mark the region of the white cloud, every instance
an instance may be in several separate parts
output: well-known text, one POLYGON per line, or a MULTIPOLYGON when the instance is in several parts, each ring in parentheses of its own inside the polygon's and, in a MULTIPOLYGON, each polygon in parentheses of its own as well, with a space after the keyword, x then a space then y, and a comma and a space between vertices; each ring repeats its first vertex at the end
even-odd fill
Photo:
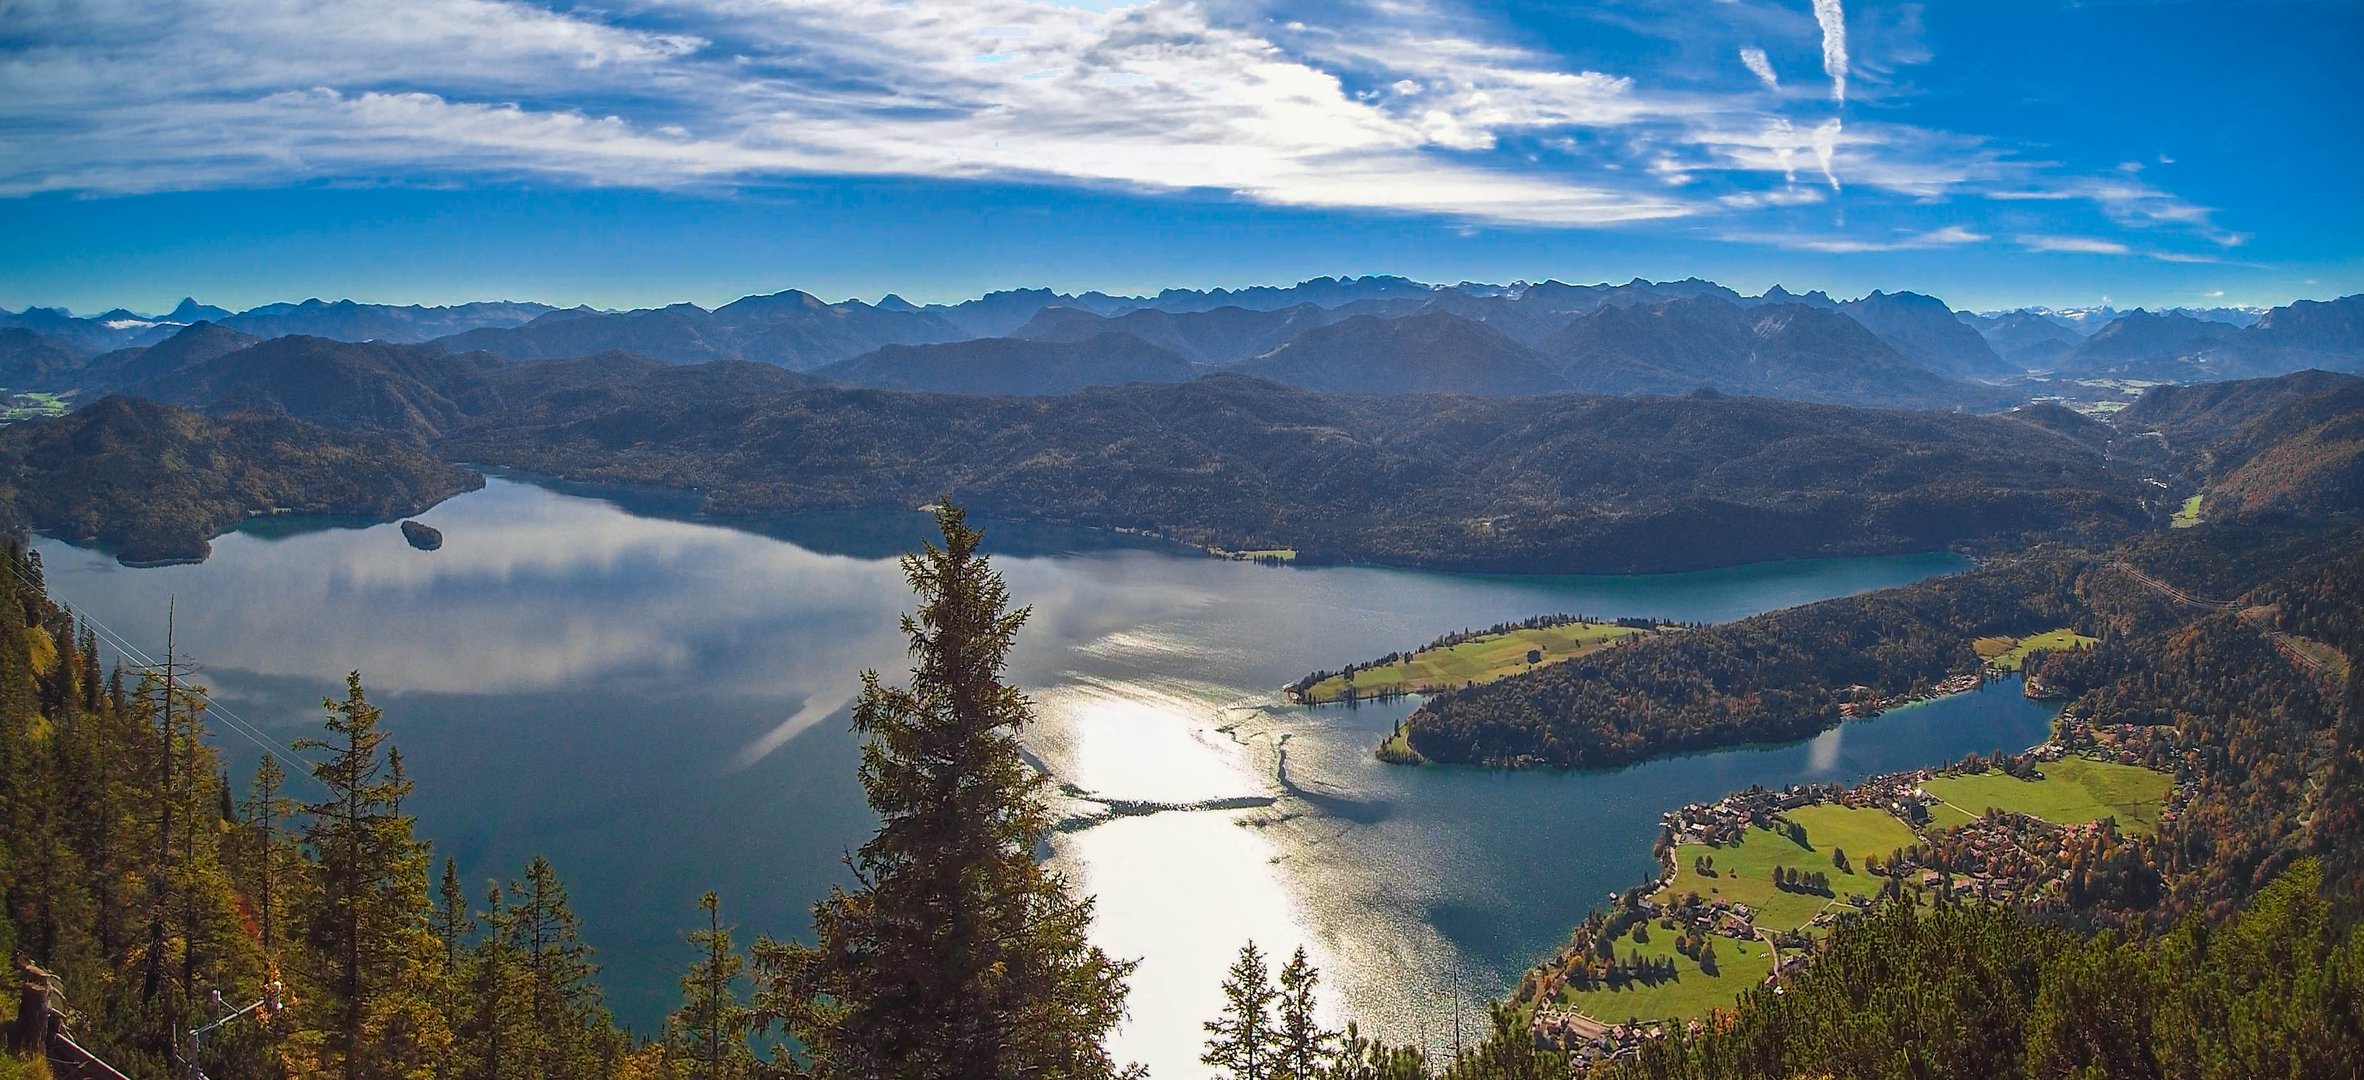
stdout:
POLYGON ((1783 248, 1829 254, 1849 254, 1931 249, 1983 242, 1991 238, 1960 226, 1948 226, 1939 229, 1882 236, 1866 236, 1738 231, 1725 233, 1721 238, 1730 241, 1762 244, 1783 248))
POLYGON ((1719 197, 1718 202, 1726 206, 1738 209, 1752 209, 1762 207, 1781 207, 1819 204, 1827 200, 1828 196, 1821 189, 1791 187, 1758 192, 1737 192, 1719 197))
POLYGON ((59 42, 34 62, 0 69, 0 129, 48 128, 37 137, 0 135, 0 192, 145 190, 428 169, 551 174, 591 183, 679 186, 811 173, 1056 179, 1154 189, 1216 189, 1275 204, 1448 214, 1510 224, 1585 225, 1682 215, 1693 209, 1655 190, 1624 190, 1560 173, 1492 168, 1451 156, 1491 148, 1504 131, 1629 123, 1645 113, 1624 77, 1516 66, 1405 73, 1391 84, 1404 108, 1356 98, 1338 77, 1192 5, 1161 3, 1093 12, 1022 0, 882 5, 865 0, 671 0, 645 12, 682 28, 664 33, 626 29, 501 0, 426 0, 416 9, 359 9, 318 35, 293 0, 268 0, 255 19, 226 7, 168 20, 157 5, 115 0, 87 23, 63 16, 32 29, 59 42), (238 40, 179 29, 238 24, 238 40), (165 63, 187 47, 195 64, 165 63))
MULTIPOLYGON (((318 181, 413 182, 535 176, 588 185, 714 190, 802 175, 903 176, 1222 192, 1269 205, 1438 215, 1478 224, 1581 226, 1767 211, 1808 201, 1793 184, 1808 156, 1825 182, 1811 199, 2088 199, 2128 227, 2187 229, 2233 245, 2206 211, 2126 176, 2066 177, 1975 137, 1858 117, 1845 124, 1758 89, 1779 86, 1764 50, 1737 42, 1808 34, 1794 7, 1755 2, 1672 20, 1737 50, 1756 82, 1714 89, 1648 71, 1599 70, 1512 39, 1495 14, 1451 0, 1350 0, 1337 19, 1280 21, 1238 3, 1061 4, 1038 0, 656 0, 551 9, 531 0, 426 0, 324 11, 318 0, 17 0, 0 60, 0 198, 44 191, 115 193, 318 181)), ((1874 12, 1850 60, 1845 15, 1835 0, 1814 2, 1834 98, 1843 102, 1853 69, 1875 82, 1883 55, 1874 12)))
POLYGON ((1811 144, 1817 161, 1825 178, 1834 192, 1842 189, 1834 165, 1839 138, 1842 132, 1841 121, 1835 117, 1825 121, 1815 129, 1811 144))
POLYGON ((2048 253, 2110 254, 2127 254, 2130 250, 2126 244, 2104 239, 2080 236, 2034 235, 2020 235, 2014 239, 2027 250, 2048 253))
POLYGON ((1845 19, 1840 0, 1813 0, 1813 12, 1821 32, 1824 70, 1832 81, 1832 99, 1843 105, 1846 99, 1849 64, 1845 19))
POLYGON ((1767 89, 1777 91, 1779 87, 1778 77, 1770 62, 1768 55, 1763 49, 1754 47, 1744 47, 1739 50, 1739 56, 1744 66, 1762 82, 1767 89))

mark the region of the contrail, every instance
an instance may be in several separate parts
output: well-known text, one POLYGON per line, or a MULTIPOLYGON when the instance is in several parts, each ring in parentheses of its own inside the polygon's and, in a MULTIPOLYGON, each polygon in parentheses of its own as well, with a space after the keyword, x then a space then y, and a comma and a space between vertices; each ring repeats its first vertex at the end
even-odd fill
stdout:
POLYGON ((1840 0, 1813 0, 1813 11, 1822 33, 1824 69, 1832 81, 1832 95, 1835 102, 1844 104, 1846 96, 1846 82, 1849 64, 1847 51, 1844 15, 1840 0))
POLYGON ((1764 49, 1752 47, 1744 47, 1739 50, 1739 56, 1745 67, 1763 82, 1768 89, 1779 90, 1778 78, 1764 49))

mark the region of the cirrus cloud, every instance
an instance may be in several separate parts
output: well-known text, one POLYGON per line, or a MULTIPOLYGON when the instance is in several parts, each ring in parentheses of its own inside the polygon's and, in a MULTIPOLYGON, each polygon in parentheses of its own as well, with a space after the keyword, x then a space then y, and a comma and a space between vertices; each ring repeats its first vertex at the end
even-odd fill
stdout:
POLYGON ((1347 0, 1333 19, 1290 19, 1267 0, 1074 5, 1038 0, 632 0, 616 10, 505 0, 417 0, 394 7, 321 0, 19 0, 0 54, 0 198, 52 191, 100 194, 302 183, 543 177, 575 184, 722 190, 795 176, 887 176, 1100 186, 1143 192, 1211 191, 1274 206, 1446 217, 1472 225, 1601 227, 1653 220, 1800 212, 1827 200, 2082 199, 2129 227, 2182 229, 2238 243, 2202 209, 2126 175, 2066 177, 1977 136, 1833 115, 1828 103, 1782 96, 1770 54, 1753 43, 1819 39, 1832 101, 1844 105, 1855 62, 1839 2, 1743 3, 1722 31, 1688 14, 1661 29, 1729 33, 1717 55, 1740 54, 1746 81, 1706 86, 1646 70, 1610 70, 1516 41, 1492 14, 1435 0, 1347 0), (1828 193, 1798 194, 1802 168, 1828 193))

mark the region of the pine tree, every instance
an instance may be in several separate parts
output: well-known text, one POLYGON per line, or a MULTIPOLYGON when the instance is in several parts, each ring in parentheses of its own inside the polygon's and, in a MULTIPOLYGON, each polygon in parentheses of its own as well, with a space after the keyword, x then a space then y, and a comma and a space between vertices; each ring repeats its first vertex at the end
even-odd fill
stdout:
POLYGON ((1304 949, 1300 946, 1279 974, 1276 1022, 1277 1052, 1272 1073, 1275 1080, 1317 1080, 1325 1071, 1331 1060, 1339 1032, 1322 1028, 1317 1015, 1316 991, 1320 972, 1310 964, 1304 949))
POLYGON ((476 921, 461 886, 455 859, 447 857, 439 884, 437 905, 432 918, 432 928, 443 948, 443 969, 447 979, 459 978, 463 953, 476 929, 476 921))
POLYGON ((700 951, 700 957, 680 979, 685 1004, 668 1019, 668 1038, 681 1038, 680 1054, 691 1080, 739 1080, 750 1075, 755 1061, 747 1040, 753 1028, 754 1012, 741 1003, 733 985, 745 964, 732 945, 732 929, 720 921, 718 895, 707 891, 698 902, 707 919, 706 927, 689 933, 688 938, 700 951))
POLYGON ((530 861, 521 882, 513 886, 509 928, 526 981, 530 1017, 539 1035, 535 1065, 539 1075, 554 1078, 590 1078, 610 1074, 622 1052, 596 981, 597 966, 591 962, 592 949, 580 937, 578 917, 572 912, 564 887, 548 859, 538 856, 530 861))
POLYGON ((1351 1020, 1347 1026, 1341 1047, 1324 1080, 1427 1080, 1430 1075, 1418 1050, 1410 1046, 1393 1046, 1364 1037, 1351 1020))
POLYGON ((269 955, 279 946, 285 888, 282 867, 286 860, 284 832, 295 803, 282 793, 286 776, 275 755, 267 752, 261 758, 241 815, 254 836, 250 886, 256 903, 257 925, 262 949, 269 955))
POLYGON ((1092 902, 1071 896, 1065 877, 1041 865, 1035 854, 1051 837, 1044 778, 1022 758, 1016 734, 1031 718, 1031 705, 1000 676, 1027 610, 1008 611, 1007 588, 978 550, 981 536, 955 507, 936 512, 944 542, 902 560, 920 607, 901 622, 914 661, 909 689, 891 688, 866 671, 853 725, 865 738, 859 777, 881 827, 849 860, 859 887, 836 891, 815 906, 815 945, 758 942, 765 1014, 782 1020, 806 1050, 816 1075, 880 1080, 1053 1076, 1086 1080, 1115 1074, 1100 1041, 1121 1018, 1128 964, 1114 961, 1087 941, 1092 902))
POLYGON ((296 747, 329 751, 330 758, 312 769, 330 796, 307 807, 306 840, 318 864, 318 902, 309 916, 306 936, 324 971, 317 994, 324 1012, 321 1064, 349 1080, 410 1076, 443 1057, 450 1041, 436 1005, 440 989, 435 978, 437 943, 429 931, 425 846, 413 837, 413 822, 395 809, 410 785, 391 776, 383 754, 388 736, 379 729, 380 711, 367 702, 358 673, 348 674, 346 699, 324 701, 330 738, 302 740, 296 747))
POLYGON ((526 1075, 531 1040, 529 1008, 520 1000, 526 988, 512 934, 514 920, 508 910, 506 890, 497 882, 490 884, 485 892, 485 907, 476 917, 483 931, 465 964, 470 1014, 460 1032, 459 1057, 464 1066, 460 1074, 473 1080, 491 1080, 526 1075))
MULTIPOLYGON (((438 889, 436 906, 431 916, 431 928, 442 948, 440 976, 445 986, 455 991, 464 984, 466 975, 464 964, 468 946, 477 929, 477 923, 459 879, 456 860, 446 857, 438 889)), ((461 996, 455 992, 443 996, 443 1017, 446 1027, 455 1034, 454 1052, 439 1063, 438 1077, 449 1077, 459 1071, 457 1035, 464 1027, 467 1018, 461 996)))
POLYGON ((1272 986, 1264 954, 1251 941, 1245 945, 1228 972, 1222 987, 1226 1002, 1222 1015, 1203 1024, 1209 1036, 1201 1061, 1220 1070, 1219 1076, 1231 1080, 1277 1080, 1276 1061, 1279 1050, 1272 1011, 1281 994, 1272 986))

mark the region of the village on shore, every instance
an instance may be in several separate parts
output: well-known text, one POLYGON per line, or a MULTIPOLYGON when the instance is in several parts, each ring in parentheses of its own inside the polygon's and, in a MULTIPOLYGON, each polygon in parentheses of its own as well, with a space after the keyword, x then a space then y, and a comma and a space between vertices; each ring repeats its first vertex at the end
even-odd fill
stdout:
MULTIPOLYGON (((1528 1009, 1537 1043, 1569 1052, 1579 1064, 1637 1052, 1642 1042, 1716 1022, 1728 999, 1696 1016, 1615 1018, 1620 990, 1660 985, 1661 981, 1718 975, 1716 941, 1726 958, 1761 946, 1770 956, 1761 982, 1777 994, 1794 969, 1810 961, 1829 931, 1883 902, 1906 896, 1923 903, 1993 903, 2035 908, 2060 902, 2086 866, 2120 843, 2127 831, 2147 831, 2176 818, 2189 794, 2187 786, 2149 768, 2149 739, 2136 728, 2092 724, 2064 712, 2051 740, 2016 754, 1975 755, 1945 766, 1884 774, 1855 785, 1802 785, 1773 790, 1756 787, 1663 814, 1657 846, 1662 871, 1655 879, 1614 896, 1610 908, 1596 912, 1553 957, 1528 972, 1512 999, 1528 1009), (2154 817, 2125 821, 2106 813, 2061 822, 1998 806, 1966 807, 1944 796, 1948 787, 2024 779, 2030 792, 2045 786, 2048 774, 2088 773, 2099 768, 2153 776, 2160 796, 2154 817), (1911 840, 1887 851, 1822 849, 1821 869, 1777 868, 1747 880, 1714 868, 1715 859, 1739 860, 1753 838, 1795 857, 1815 852, 1799 819, 1841 816, 1895 822, 1895 836, 1911 840), (1771 897, 1754 904, 1735 896, 1701 894, 1700 884, 1715 879, 1729 883, 1716 891, 1771 897), (1660 954, 1670 939, 1683 960, 1643 954, 1653 936, 1660 954)), ((1733 999, 1754 982, 1738 982, 1724 994, 1733 999)), ((1958 692, 1941 683, 1931 693, 1958 692)))

